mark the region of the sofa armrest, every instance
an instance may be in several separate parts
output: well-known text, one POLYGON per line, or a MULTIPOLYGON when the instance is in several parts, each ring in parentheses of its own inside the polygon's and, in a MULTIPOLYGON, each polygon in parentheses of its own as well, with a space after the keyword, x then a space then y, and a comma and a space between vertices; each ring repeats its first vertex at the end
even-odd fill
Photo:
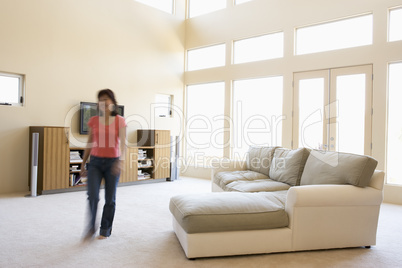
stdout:
POLYGON ((379 190, 383 190, 384 186, 385 173, 383 171, 379 170, 375 170, 375 171, 369 183, 369 187, 371 187, 379 190))
POLYGON ((307 185, 291 187, 288 191, 285 208, 289 218, 289 228, 293 230, 293 245, 295 250, 307 250, 329 248, 340 248, 349 247, 368 246, 376 244, 376 235, 380 206, 383 199, 383 191, 372 187, 367 187, 363 188, 351 185, 307 185))
POLYGON ((212 168, 211 178, 212 182, 214 177, 217 173, 224 171, 232 171, 247 170, 247 165, 245 161, 239 161, 227 159, 220 159, 222 160, 217 160, 211 163, 212 168))
POLYGON ((372 187, 367 187, 363 188, 350 185, 306 185, 304 186, 291 187, 288 191, 286 202, 286 210, 290 210, 294 207, 320 207, 363 206, 370 206, 381 205, 383 198, 383 194, 382 190, 379 190, 372 187))

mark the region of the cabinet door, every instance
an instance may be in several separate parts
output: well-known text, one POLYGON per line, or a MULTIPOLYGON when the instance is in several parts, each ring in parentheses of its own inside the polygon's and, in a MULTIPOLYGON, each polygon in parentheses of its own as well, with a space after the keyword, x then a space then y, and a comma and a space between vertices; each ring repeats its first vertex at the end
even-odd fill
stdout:
POLYGON ((154 167, 155 173, 154 179, 166 178, 170 178, 170 130, 155 130, 155 146, 154 167))
POLYGON ((60 127, 44 127, 43 154, 43 190, 47 190, 64 189, 69 187, 69 153, 68 132, 68 128, 60 127))
POLYGON ((137 176, 138 156, 138 149, 136 148, 127 147, 126 149, 126 153, 123 170, 122 170, 119 182, 130 182, 135 181, 137 180, 137 176))
POLYGON ((155 146, 155 139, 156 135, 155 134, 155 130, 145 129, 138 129, 137 132, 137 146, 155 146))

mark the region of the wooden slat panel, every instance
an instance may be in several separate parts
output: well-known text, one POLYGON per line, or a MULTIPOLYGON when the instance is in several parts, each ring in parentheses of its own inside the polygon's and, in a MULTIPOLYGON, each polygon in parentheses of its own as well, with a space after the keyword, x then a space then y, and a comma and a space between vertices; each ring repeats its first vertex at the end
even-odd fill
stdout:
POLYGON ((137 181, 138 179, 138 172, 137 174, 138 168, 138 148, 131 148, 127 151, 129 151, 128 157, 126 160, 127 169, 129 170, 128 175, 129 173, 129 181, 137 181), (128 163, 127 161, 128 159, 128 163))
POLYGON ((155 174, 154 179, 166 178, 170 177, 170 131, 166 130, 156 130, 154 135, 157 135, 156 140, 157 143, 155 147, 155 174))
POLYGON ((70 159, 69 138, 69 129, 67 128, 63 128, 62 131, 64 133, 61 133, 62 137, 61 142, 62 142, 64 146, 61 146, 60 158, 62 159, 61 161, 60 172, 61 174, 60 179, 61 181, 60 188, 68 188, 69 186, 69 163, 70 159))
POLYGON ((132 182, 137 180, 138 154, 138 149, 136 148, 127 147, 126 150, 126 156, 123 169, 120 177, 119 182, 132 182))
POLYGON ((66 134, 67 128, 51 127, 46 127, 44 131, 44 173, 43 177, 44 183, 43 190, 48 190, 61 189, 68 188, 69 168, 69 155, 68 140, 66 134))
POLYGON ((51 169, 52 165, 51 158, 52 158, 50 154, 52 145, 51 143, 51 139, 50 139, 52 134, 49 128, 45 128, 44 131, 44 145, 43 143, 44 149, 44 161, 43 166, 44 164, 43 170, 44 168, 43 177, 43 190, 47 190, 51 189, 51 169))
POLYGON ((125 162, 124 167, 122 167, 122 169, 119 180, 119 183, 123 183, 128 181, 128 176, 129 178, 128 174, 127 163, 128 148, 126 148, 126 154, 125 152, 126 156, 125 154, 126 159, 125 162))

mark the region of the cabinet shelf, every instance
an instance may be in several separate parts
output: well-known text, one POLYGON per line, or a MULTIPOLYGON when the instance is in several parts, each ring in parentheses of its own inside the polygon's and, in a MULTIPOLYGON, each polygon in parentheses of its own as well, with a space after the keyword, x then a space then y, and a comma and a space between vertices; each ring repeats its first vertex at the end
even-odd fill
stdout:
MULTIPOLYGON (((38 163, 37 176, 37 193, 39 194, 81 190, 86 183, 84 178, 84 183, 80 183, 80 171, 85 148, 81 147, 69 147, 69 137, 70 129, 66 127, 44 126, 31 126, 29 129, 29 163, 32 163, 32 133, 39 133, 38 163), (79 166, 72 169, 73 166, 79 166)), ((120 178, 119 183, 133 183, 139 181, 152 180, 166 178, 170 178, 170 131, 166 130, 145 130, 148 136, 151 132, 152 144, 136 144, 139 146, 127 147, 126 154, 126 160, 120 178), (139 159, 142 151, 146 151, 146 157, 143 159, 139 159), (144 173, 148 173, 147 178, 138 174, 139 171, 144 173)), ((30 186, 31 171, 31 165, 29 165, 28 185, 30 186)))

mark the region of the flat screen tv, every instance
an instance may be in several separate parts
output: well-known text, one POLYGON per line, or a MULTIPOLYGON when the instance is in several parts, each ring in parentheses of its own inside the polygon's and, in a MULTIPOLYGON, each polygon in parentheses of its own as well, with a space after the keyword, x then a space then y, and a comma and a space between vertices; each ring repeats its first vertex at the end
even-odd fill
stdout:
MULTIPOLYGON (((91 117, 97 115, 98 113, 97 107, 97 103, 87 102, 80 102, 80 124, 79 128, 80 130, 80 134, 84 135, 89 133, 88 126, 88 122, 91 117)), ((122 116, 124 116, 124 106, 122 105, 118 105, 118 114, 122 116)))

